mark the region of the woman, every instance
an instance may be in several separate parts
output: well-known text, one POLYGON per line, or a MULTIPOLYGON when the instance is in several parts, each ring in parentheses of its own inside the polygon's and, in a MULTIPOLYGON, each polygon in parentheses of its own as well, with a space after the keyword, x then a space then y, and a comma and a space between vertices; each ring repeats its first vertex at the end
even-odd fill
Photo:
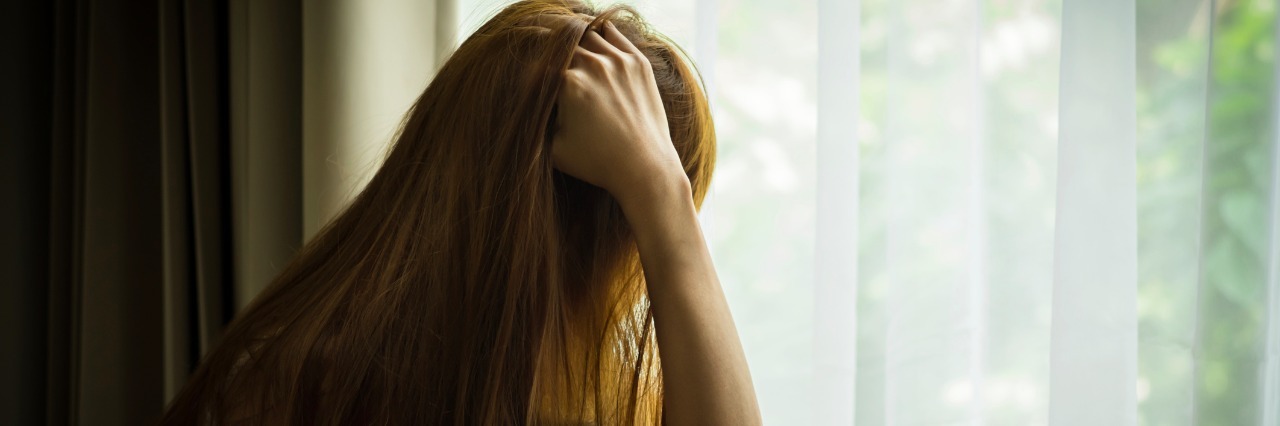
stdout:
POLYGON ((673 43, 650 30, 630 8, 595 9, 570 0, 528 0, 507 7, 461 45, 411 109, 383 166, 351 205, 309 243, 262 294, 234 320, 166 412, 165 424, 753 424, 761 422, 743 353, 696 218, 713 169, 715 142, 707 101, 696 74, 673 43))

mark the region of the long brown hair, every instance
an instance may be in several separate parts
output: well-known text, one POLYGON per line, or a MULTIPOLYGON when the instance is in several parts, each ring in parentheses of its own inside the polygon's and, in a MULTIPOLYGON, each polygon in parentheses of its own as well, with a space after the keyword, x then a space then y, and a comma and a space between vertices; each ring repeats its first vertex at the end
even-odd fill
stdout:
POLYGON ((350 205, 301 250, 271 285, 240 313, 171 404, 162 422, 169 424, 624 424, 661 422, 662 387, 652 319, 634 239, 618 205, 605 191, 555 171, 550 155, 557 92, 575 49, 584 33, 608 20, 648 56, 662 97, 672 137, 700 205, 708 187, 715 156, 715 139, 708 106, 698 75, 681 50, 624 6, 600 11, 575 0, 527 0, 506 7, 461 44, 407 114, 383 166, 350 205))

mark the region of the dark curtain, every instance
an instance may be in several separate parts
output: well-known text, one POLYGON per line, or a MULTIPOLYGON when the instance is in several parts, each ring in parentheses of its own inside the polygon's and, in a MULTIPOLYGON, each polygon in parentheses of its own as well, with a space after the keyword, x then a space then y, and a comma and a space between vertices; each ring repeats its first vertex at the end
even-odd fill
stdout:
POLYGON ((0 194, 2 238, 0 250, 0 424, 151 424, 235 310, 228 84, 227 5, 224 1, 11 1, 0 7, 4 52, 0 146, 0 194))

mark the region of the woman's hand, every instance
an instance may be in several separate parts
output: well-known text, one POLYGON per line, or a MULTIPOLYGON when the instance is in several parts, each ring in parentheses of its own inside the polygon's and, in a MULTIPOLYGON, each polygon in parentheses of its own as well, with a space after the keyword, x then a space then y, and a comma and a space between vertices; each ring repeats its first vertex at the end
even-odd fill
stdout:
POLYGON ((593 31, 588 32, 577 49, 559 95, 559 120, 552 151, 555 166, 563 172, 608 190, 619 202, 634 233, 654 316, 655 334, 661 357, 664 423, 671 425, 758 425, 762 421, 742 347, 699 224, 689 182, 670 137, 667 120, 651 67, 644 55, 611 24, 606 24, 603 37, 593 31))
POLYGON ((688 192, 689 182, 671 139, 665 112, 650 64, 644 54, 610 23, 606 23, 601 34, 589 30, 577 48, 559 93, 557 126, 552 147, 554 166, 565 173, 604 189, 624 204, 642 204, 647 197, 681 191, 688 192))

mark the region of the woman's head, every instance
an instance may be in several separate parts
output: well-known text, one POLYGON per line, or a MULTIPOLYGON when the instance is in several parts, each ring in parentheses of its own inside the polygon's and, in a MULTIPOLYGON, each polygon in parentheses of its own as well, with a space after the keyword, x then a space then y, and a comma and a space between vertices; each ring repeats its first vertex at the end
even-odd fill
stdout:
POLYGON ((656 421, 660 414, 661 386, 652 323, 634 240, 618 205, 605 191, 555 171, 550 155, 560 81, 584 32, 608 19, 648 57, 666 110, 671 136, 700 205, 708 188, 715 157, 715 140, 708 105, 696 72, 678 48, 625 7, 597 10, 577 1, 529 0, 509 5, 462 43, 410 110, 382 167, 346 210, 308 243, 265 292, 240 314, 170 408, 166 421, 197 424, 206 419, 255 418, 263 422, 491 423, 582 422, 613 424, 656 421))
MULTIPOLYGON (((679 47, 664 36, 655 31, 630 8, 623 6, 600 10, 578 1, 556 0, 520 1, 505 8, 468 38, 439 72, 433 86, 440 86, 441 93, 433 97, 429 88, 421 101, 431 96, 437 101, 453 102, 463 120, 483 116, 469 111, 489 110, 499 113, 485 118, 502 121, 518 114, 527 116, 532 125, 553 133, 555 102, 547 102, 561 86, 561 75, 568 66, 579 40, 593 25, 597 28, 605 21, 611 22, 648 57, 667 115, 671 136, 693 185, 696 201, 701 202, 709 183, 714 161, 715 139, 707 103, 698 75, 679 47)), ((545 148, 552 142, 550 136, 528 140, 545 148)), ((545 151, 538 151, 534 157, 545 160, 547 156, 545 151)), ((489 127, 474 126, 488 130, 499 124, 491 122, 489 127)))

